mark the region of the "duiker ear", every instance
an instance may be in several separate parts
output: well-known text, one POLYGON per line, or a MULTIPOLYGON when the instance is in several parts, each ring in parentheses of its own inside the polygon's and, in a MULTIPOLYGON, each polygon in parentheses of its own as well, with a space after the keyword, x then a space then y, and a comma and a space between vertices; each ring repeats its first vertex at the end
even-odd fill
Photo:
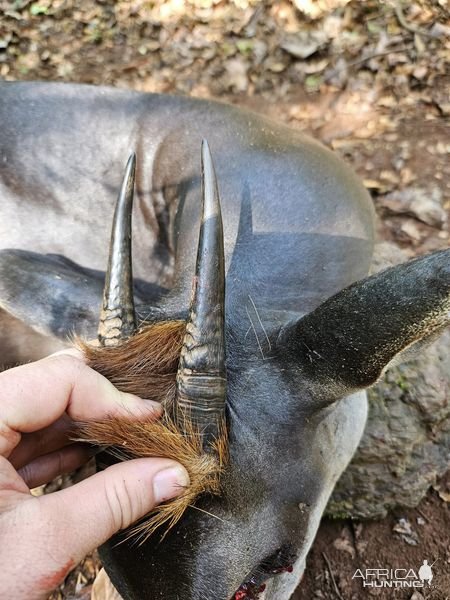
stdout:
POLYGON ((84 269, 71 261, 56 255, 43 255, 23 250, 2 250, 0 254, 0 307, 36 331, 45 335, 63 339, 74 333, 91 338, 95 337, 97 325, 99 308, 101 304, 103 283, 103 274, 84 269))
POLYGON ((376 382, 391 361, 397 358, 417 344, 431 339, 450 322, 450 250, 444 250, 394 267, 352 285, 327 300, 315 310, 295 323, 288 325, 280 334, 279 341, 280 349, 299 365, 312 384, 325 385, 331 400, 338 398, 343 394, 370 386, 376 382))

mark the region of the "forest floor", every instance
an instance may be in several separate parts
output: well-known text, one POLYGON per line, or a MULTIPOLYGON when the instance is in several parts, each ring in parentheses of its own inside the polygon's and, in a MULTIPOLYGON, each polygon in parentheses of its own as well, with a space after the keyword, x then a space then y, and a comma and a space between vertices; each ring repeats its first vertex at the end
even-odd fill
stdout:
MULTIPOLYGON (((314 136, 342 156, 360 176, 372 195, 379 218, 378 238, 394 242, 412 256, 449 246, 450 176, 450 17, 447 0, 365 0, 281 0, 274 2, 250 0, 221 1, 217 0, 105 0, 72 2, 65 0, 0 0, 0 78, 11 80, 51 80, 113 85, 143 91, 183 94, 226 101, 255 110, 314 136)), ((323 521, 308 561, 305 577, 295 596, 296 600, 357 600, 365 598, 422 600, 450 600, 450 478, 435 486, 417 509, 398 509, 381 522, 323 521), (363 588, 361 579, 353 576, 358 568, 418 568, 426 558, 436 574, 431 587, 401 590, 363 588), (409 545, 401 529, 410 526, 417 531, 417 545, 409 545)), ((99 561, 91 555, 73 572, 51 599, 88 598, 99 561)))

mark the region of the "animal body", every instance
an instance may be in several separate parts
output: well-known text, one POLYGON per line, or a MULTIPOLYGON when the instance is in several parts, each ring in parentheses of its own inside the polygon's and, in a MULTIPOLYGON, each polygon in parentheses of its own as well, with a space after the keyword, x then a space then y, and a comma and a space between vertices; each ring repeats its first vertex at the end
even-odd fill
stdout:
MULTIPOLYGON (((344 164, 321 145, 288 128, 245 111, 213 102, 75 85, 0 83, 0 319, 4 365, 34 358, 67 344, 67 336, 74 332, 91 339, 96 336, 112 216, 126 158, 132 150, 137 153, 133 230, 134 295, 130 293, 126 245, 119 244, 118 263, 121 275, 119 310, 134 298, 134 313, 113 313, 115 329, 99 329, 104 347, 89 356, 105 371, 108 336, 138 340, 148 329, 136 333, 135 325, 181 322, 178 341, 181 360, 166 372, 175 402, 186 406, 196 396, 193 414, 206 438, 218 440, 217 414, 224 416, 228 435, 227 463, 220 475, 220 494, 204 494, 169 531, 158 530, 140 546, 118 535, 101 549, 101 556, 112 582, 124 599, 207 600, 288 600, 298 584, 328 496, 359 442, 366 419, 365 388, 373 384, 390 362, 438 333, 448 322, 450 276, 448 251, 436 253, 366 279, 373 247, 373 208, 365 189, 344 164), (208 219, 218 214, 221 206, 224 236, 216 223, 209 238, 208 219), (203 149, 203 176, 200 167, 200 146, 206 137, 212 154, 203 149), (192 326, 199 314, 205 314, 205 328, 192 326), (209 380, 205 389, 197 385, 199 374, 209 380)), ((118 386, 122 382, 119 365, 110 375, 118 386)), ((109 305, 103 304, 102 323, 108 323, 109 305)), ((110 267, 106 289, 112 291, 110 267)), ((134 385, 132 370, 127 385, 134 385)))

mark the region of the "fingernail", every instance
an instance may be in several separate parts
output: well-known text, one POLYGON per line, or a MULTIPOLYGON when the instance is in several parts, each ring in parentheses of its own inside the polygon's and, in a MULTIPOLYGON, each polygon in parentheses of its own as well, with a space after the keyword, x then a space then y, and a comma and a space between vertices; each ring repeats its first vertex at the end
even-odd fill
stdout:
POLYGON ((180 465, 168 468, 161 471, 156 474, 153 480, 154 499, 157 504, 179 496, 190 483, 189 477, 187 471, 180 465))

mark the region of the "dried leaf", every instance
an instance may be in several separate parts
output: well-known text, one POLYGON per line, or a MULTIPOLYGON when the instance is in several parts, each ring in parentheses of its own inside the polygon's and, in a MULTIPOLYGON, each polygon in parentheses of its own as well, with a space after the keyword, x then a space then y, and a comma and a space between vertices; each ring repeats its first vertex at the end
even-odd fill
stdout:
POLYGON ((312 55, 316 52, 328 42, 328 37, 325 32, 318 30, 316 31, 301 31, 295 34, 288 35, 281 41, 280 46, 281 48, 296 58, 300 58, 304 59, 312 55))
POLYGON ((342 538, 342 537, 335 540, 334 539, 333 545, 337 550, 347 552, 354 560, 356 557, 356 553, 355 549, 351 543, 347 538, 342 538))
POLYGON ((401 518, 393 528, 393 531, 399 534, 402 539, 409 545, 416 545, 419 543, 419 539, 417 533, 413 530, 410 522, 406 518, 401 518))
POLYGON ((92 588, 91 600, 122 600, 122 598, 114 587, 104 569, 101 569, 96 578, 94 584, 92 588))

